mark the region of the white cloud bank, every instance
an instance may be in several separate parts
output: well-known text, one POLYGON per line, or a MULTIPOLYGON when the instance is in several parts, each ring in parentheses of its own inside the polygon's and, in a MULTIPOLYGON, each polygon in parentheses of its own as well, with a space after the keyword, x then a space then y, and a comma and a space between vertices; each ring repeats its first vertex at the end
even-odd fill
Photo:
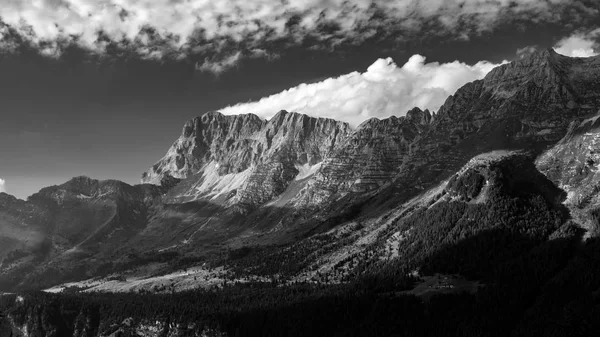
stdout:
POLYGON ((5 180, 0 178, 0 192, 6 192, 5 184, 5 180))
POLYGON ((414 107, 436 111, 443 104, 447 97, 468 82, 483 78, 492 69, 499 64, 483 61, 471 66, 457 61, 449 63, 425 63, 425 56, 413 55, 402 67, 397 66, 391 58, 377 60, 363 73, 355 72, 335 78, 330 78, 317 83, 303 84, 254 102, 240 104, 219 110, 225 114, 253 113, 263 118, 269 119, 280 110, 294 111, 314 116, 332 118, 348 122, 354 126, 371 117, 384 118, 392 115, 401 116, 414 107))
POLYGON ((598 40, 600 39, 600 28, 586 33, 577 33, 560 40, 554 47, 556 52, 567 56, 576 57, 589 57, 598 55, 600 51, 598 40))

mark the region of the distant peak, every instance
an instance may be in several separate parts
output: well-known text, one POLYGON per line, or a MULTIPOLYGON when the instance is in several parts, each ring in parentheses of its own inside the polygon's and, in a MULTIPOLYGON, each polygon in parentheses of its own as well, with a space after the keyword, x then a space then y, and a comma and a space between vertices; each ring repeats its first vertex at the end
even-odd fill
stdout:
MULTIPOLYGON (((277 112, 269 121, 276 121, 285 118, 286 115, 291 114, 287 111, 285 110, 281 110, 277 112)), ((291 113, 292 115, 298 113, 291 113)))
POLYGON ((17 199, 16 197, 10 194, 4 192, 0 192, 0 202, 2 202, 6 200, 11 201, 13 201, 17 199))
POLYGON ((68 183, 84 183, 88 184, 91 183, 96 182, 98 181, 94 179, 84 175, 82 175, 74 177, 67 182, 68 183))
POLYGON ((200 123, 205 124, 209 124, 213 121, 222 121, 236 119, 262 120, 257 115, 250 113, 246 114, 234 115, 225 115, 218 111, 208 111, 201 115, 193 118, 187 121, 185 125, 191 127, 195 125, 200 123))
POLYGON ((542 51, 542 53, 548 56, 552 56, 559 55, 554 49, 555 48, 547 48, 542 51))
POLYGON ((432 118, 431 112, 428 109, 424 110, 419 109, 421 108, 416 107, 407 112, 406 117, 408 120, 414 123, 417 123, 425 125, 429 124, 431 122, 432 118))
POLYGON ((292 112, 285 110, 281 110, 275 114, 270 120, 269 118, 269 123, 274 124, 281 124, 285 122, 290 121, 310 120, 323 122, 330 123, 334 123, 345 126, 349 127, 348 123, 337 120, 330 118, 314 116, 309 115, 302 113, 296 112, 292 112))
POLYGON ((373 117, 366 120, 359 125, 358 124, 357 130, 366 129, 370 128, 375 129, 383 127, 393 126, 397 126, 401 124, 401 122, 405 118, 399 118, 393 115, 386 118, 380 119, 376 117, 373 117))
POLYGON ((484 80, 484 86, 488 88, 493 88, 496 94, 502 97, 508 97, 513 95, 524 87, 526 83, 535 83, 546 88, 554 87, 558 88, 560 83, 565 81, 564 76, 565 72, 573 62, 572 58, 565 56, 559 54, 551 48, 539 50, 521 59, 496 67, 485 76, 484 80))
POLYGON ((209 111, 199 116, 195 117, 187 121, 184 125, 182 133, 183 137, 189 137, 197 131, 201 129, 213 128, 221 128, 225 125, 233 123, 239 123, 253 125, 259 125, 265 121, 253 113, 234 115, 225 115, 218 111, 209 111))
POLYGON ((520 60, 515 62, 520 62, 529 64, 534 66, 537 65, 542 66, 550 64, 556 64, 564 60, 570 59, 570 57, 557 53, 553 48, 548 48, 546 49, 538 50, 520 60))

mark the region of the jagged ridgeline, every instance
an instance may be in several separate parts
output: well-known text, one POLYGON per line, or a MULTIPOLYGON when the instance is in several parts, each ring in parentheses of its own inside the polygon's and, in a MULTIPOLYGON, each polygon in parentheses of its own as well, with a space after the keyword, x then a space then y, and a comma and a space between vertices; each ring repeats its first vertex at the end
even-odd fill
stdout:
POLYGON ((600 204, 599 161, 600 57, 569 58, 547 50, 493 69, 485 78, 463 86, 435 113, 415 108, 401 117, 368 120, 354 128, 342 122, 282 110, 268 121, 251 114, 228 116, 214 111, 188 121, 167 154, 143 174, 140 186, 80 177, 59 186, 46 187, 25 201, 0 193, 0 286, 5 291, 40 290, 65 291, 61 294, 2 295, 0 310, 7 313, 0 330, 8 327, 14 334, 95 336, 162 333, 171 336, 225 333, 229 335, 284 335, 294 330, 297 335, 344 335, 471 336, 589 335, 598 328, 600 261, 598 243, 600 204), (329 319, 330 330, 314 330, 305 322, 324 322, 329 319), (92 296, 93 291, 112 293, 92 296))

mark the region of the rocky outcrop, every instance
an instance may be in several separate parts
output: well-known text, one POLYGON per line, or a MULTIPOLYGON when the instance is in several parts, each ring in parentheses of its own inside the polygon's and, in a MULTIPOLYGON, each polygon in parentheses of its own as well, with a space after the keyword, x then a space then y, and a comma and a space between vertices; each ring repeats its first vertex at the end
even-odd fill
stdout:
MULTIPOLYGON (((450 96, 436 114, 415 108, 402 117, 391 117, 383 120, 373 119, 364 122, 354 130, 339 122, 282 111, 266 122, 253 115, 225 116, 218 113, 208 113, 187 123, 181 137, 171 148, 165 157, 144 174, 142 181, 155 183, 166 175, 186 179, 170 191, 166 200, 171 203, 206 200, 247 213, 263 205, 331 212, 327 206, 343 198, 348 202, 389 189, 402 200, 446 178, 477 154, 496 150, 527 148, 535 153, 541 152, 564 136, 571 121, 580 120, 596 112, 600 105, 600 81, 593 74, 600 74, 600 58, 571 58, 560 55, 550 49, 493 69, 484 79, 469 83, 450 96)), ((399 200, 385 198, 392 203, 399 200)))
POLYGON ((600 174, 599 170, 600 162, 600 116, 596 115, 581 122, 573 122, 566 136, 557 144, 542 154, 537 160, 536 165, 549 178, 568 193, 568 197, 564 204, 570 208, 573 218, 588 231, 587 235, 596 235, 600 233, 600 174))
POLYGON ((315 118, 293 112, 281 111, 268 121, 264 121, 251 114, 246 115, 226 116, 216 112, 206 114, 186 123, 182 135, 169 150, 166 156, 143 175, 142 182, 156 183, 166 175, 187 179, 182 186, 170 194, 171 202, 193 201, 202 198, 229 205, 245 205, 252 207, 266 202, 285 191, 288 186, 301 172, 304 167, 313 167, 318 165, 343 143, 350 131, 348 124, 324 118, 315 118))
POLYGON ((447 99, 438 112, 430 128, 411 143, 411 151, 400 169, 395 184, 404 188, 425 188, 456 171, 472 157, 485 152, 504 149, 526 149, 537 155, 562 138, 566 133, 570 123, 594 115, 600 106, 600 90, 591 91, 586 88, 598 88, 598 80, 589 74, 582 77, 576 76, 584 69, 600 75, 599 58, 570 58, 557 54, 552 50, 546 50, 532 55, 528 58, 494 68, 484 79, 467 84, 447 99))
POLYGON ((334 153, 323 165, 321 169, 303 190, 297 200, 296 207, 303 205, 320 205, 324 202, 371 191, 378 191, 382 188, 392 188, 399 199, 387 199, 391 204, 396 203, 446 178, 479 153, 497 150, 526 148, 534 153, 539 153, 562 138, 572 120, 580 120, 596 112, 600 105, 600 92, 597 78, 582 73, 583 69, 600 75, 599 57, 583 59, 565 57, 549 49, 532 55, 528 58, 495 68, 484 79, 468 83, 447 99, 433 119, 428 113, 411 110, 404 119, 391 118, 384 121, 369 120, 362 124, 356 132, 350 135, 345 147, 334 153))
POLYGON ((341 148, 337 150, 325 161, 317 173, 300 193, 297 198, 297 203, 305 205, 317 206, 326 201, 336 194, 340 197, 349 192, 361 193, 374 190, 391 181, 399 171, 405 159, 412 151, 411 145, 417 137, 428 129, 431 118, 429 111, 422 111, 418 108, 410 111, 406 117, 391 117, 383 120, 371 119, 364 122, 350 135, 341 148))
POLYGON ((562 56, 550 49, 536 53, 528 58, 494 68, 483 80, 473 82, 458 90, 454 96, 450 96, 439 112, 438 124, 448 131, 447 127, 453 128, 450 133, 454 141, 462 140, 470 134, 477 133, 483 138, 482 132, 501 121, 504 122, 503 130, 497 130, 507 144, 531 144, 531 142, 555 142, 564 136, 567 127, 572 119, 595 113, 600 99, 598 90, 590 92, 589 88, 598 88, 598 80, 587 76, 588 81, 582 81, 578 75, 584 68, 591 72, 600 73, 599 58, 579 59, 562 56))
POLYGON ((254 143, 255 134, 265 126, 266 122, 253 114, 229 116, 223 115, 217 112, 209 112, 200 117, 195 118, 185 123, 181 136, 171 147, 165 156, 151 168, 142 175, 142 183, 148 183, 159 184, 161 179, 167 174, 177 178, 185 178, 196 173, 205 165, 212 161, 222 164, 218 169, 220 174, 224 174, 243 171, 255 160, 258 153, 263 151, 259 147, 257 152, 253 152, 253 147, 249 145, 254 143))

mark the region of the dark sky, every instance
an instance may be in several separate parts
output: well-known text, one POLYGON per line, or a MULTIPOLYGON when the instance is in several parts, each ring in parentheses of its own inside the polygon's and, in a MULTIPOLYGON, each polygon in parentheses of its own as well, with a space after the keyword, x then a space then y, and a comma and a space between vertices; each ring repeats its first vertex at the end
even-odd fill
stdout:
MULTIPOLYGON (((560 23, 531 23, 499 26, 491 32, 472 36, 468 40, 415 36, 401 38, 373 39, 361 44, 342 46, 333 50, 311 50, 307 44, 277 48, 279 58, 268 60, 264 58, 245 58, 234 67, 218 75, 195 70, 193 62, 166 60, 145 61, 138 58, 91 59, 77 49, 57 59, 45 58, 31 51, 14 54, 6 51, 0 60, 0 178, 6 180, 6 191, 23 199, 45 186, 62 183, 74 176, 84 175, 99 179, 115 178, 130 183, 138 183, 142 172, 163 156, 178 136, 185 121, 205 112, 240 102, 258 99, 304 82, 310 82, 355 71, 363 71, 378 58, 391 56, 400 65, 412 55, 418 53, 427 57, 427 61, 450 62, 456 60, 472 64, 482 60, 496 62, 515 59, 517 49, 532 46, 543 48, 554 46, 559 40, 579 31, 581 27, 560 23)), ((587 31, 594 28, 587 23, 587 31)))

